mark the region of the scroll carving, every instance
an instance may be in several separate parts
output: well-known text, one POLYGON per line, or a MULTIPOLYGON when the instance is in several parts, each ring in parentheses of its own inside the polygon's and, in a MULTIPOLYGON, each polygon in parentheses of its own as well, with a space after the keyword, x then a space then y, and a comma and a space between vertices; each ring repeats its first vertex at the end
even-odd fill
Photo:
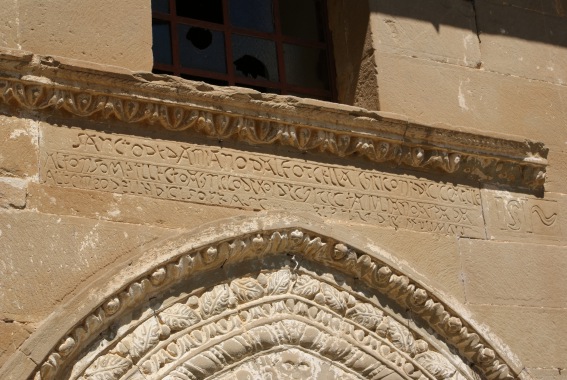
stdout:
MULTIPOLYGON (((129 123, 155 125, 174 131, 190 130, 217 139, 232 139, 255 145, 276 144, 293 147, 299 151, 321 152, 340 157, 364 157, 372 162, 430 170, 434 170, 487 182, 493 182, 533 189, 540 189, 545 180, 547 150, 538 144, 512 141, 452 131, 448 133, 436 132, 436 141, 426 142, 419 135, 432 135, 431 127, 407 125, 407 123, 382 120, 369 112, 368 123, 373 124, 377 132, 356 132, 361 127, 348 125, 334 126, 328 123, 324 126, 317 120, 306 120, 292 123, 265 116, 265 110, 259 109, 254 113, 235 113, 189 103, 182 99, 166 101, 158 100, 166 94, 176 93, 168 87, 162 89, 156 84, 143 87, 138 78, 131 78, 120 86, 128 86, 126 91, 116 87, 116 81, 110 75, 105 82, 105 90, 80 90, 75 86, 90 88, 87 75, 83 78, 75 73, 72 80, 73 86, 58 82, 57 78, 64 77, 64 71, 53 78, 27 76, 22 79, 0 78, 0 102, 36 111, 51 112, 58 111, 81 118, 111 120, 129 123), (404 133, 409 128, 413 133, 404 133), (379 129, 387 130, 380 134, 379 129)), ((344 123, 360 122, 349 114, 340 116, 344 123)))
MULTIPOLYGON (((348 342, 371 346, 360 351, 374 358, 366 368, 371 372, 378 369, 378 362, 404 377, 419 373, 428 378, 446 378, 445 366, 423 354, 430 351, 426 342, 384 312, 345 291, 300 272, 295 273, 290 269, 261 273, 257 278, 247 277, 216 285, 202 294, 193 295, 181 303, 169 306, 144 322, 101 358, 83 369, 85 380, 99 368, 105 368, 116 361, 117 380, 128 362, 133 364, 128 371, 157 371, 164 366, 176 365, 175 370, 184 373, 191 365, 185 360, 201 360, 192 354, 185 358, 183 354, 209 341, 215 343, 210 352, 223 360, 245 360, 237 351, 224 357, 227 348, 219 340, 210 340, 247 324, 246 330, 267 328, 286 342, 302 345, 300 331, 342 331, 348 342), (286 320, 292 316, 299 325, 289 328, 278 324, 279 316, 286 320), (270 321, 276 324, 268 328, 265 324, 253 321, 270 321)), ((488 379, 514 379, 510 369, 475 331, 425 289, 387 265, 340 242, 299 229, 260 232, 224 241, 185 252, 172 261, 163 264, 111 297, 76 327, 47 358, 36 375, 35 380, 59 379, 58 375, 75 362, 82 350, 125 310, 131 309, 153 294, 159 294, 172 285, 196 273, 227 265, 283 254, 290 254, 343 272, 359 279, 367 286, 386 296, 418 316, 488 379)), ((234 344, 242 345, 243 352, 248 352, 250 344, 237 339, 234 344)), ((346 352, 337 351, 331 357, 349 358, 346 352)), ((456 371, 450 376, 466 376, 462 372, 456 371)), ((336 341, 337 347, 342 347, 343 343, 336 341)))

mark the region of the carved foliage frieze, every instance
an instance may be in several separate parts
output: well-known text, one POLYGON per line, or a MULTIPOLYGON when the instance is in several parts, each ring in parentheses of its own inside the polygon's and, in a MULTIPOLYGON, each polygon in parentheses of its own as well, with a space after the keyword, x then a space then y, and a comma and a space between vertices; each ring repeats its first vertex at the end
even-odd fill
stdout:
MULTIPOLYGON (((113 380, 130 378, 139 372, 147 378, 187 379, 208 378, 263 352, 287 351, 290 346, 315 354, 329 363, 340 363, 340 368, 356 377, 377 379, 392 378, 392 373, 403 379, 476 379, 473 372, 460 372, 445 355, 431 349, 426 341, 414 337, 415 333, 375 306, 329 284, 288 268, 235 279, 229 283, 219 284, 199 295, 186 296, 147 319, 129 333, 115 338, 95 359, 91 353, 75 365, 77 372, 71 379, 90 380, 113 380)), ((315 374, 314 369, 287 368, 299 375, 315 374)), ((327 379, 320 374, 310 378, 327 379)), ((278 378, 287 372, 282 368, 278 378)))
MULTIPOLYGON (((182 100, 162 101, 139 90, 139 83, 132 79, 130 97, 123 90, 121 95, 114 95, 110 88, 105 91, 81 90, 68 85, 58 84, 47 78, 28 76, 24 79, 0 78, 0 100, 4 103, 39 111, 59 111, 82 118, 112 120, 129 123, 157 125, 173 131, 189 130, 218 139, 234 139, 251 144, 279 144, 292 147, 302 151, 322 152, 341 157, 364 157, 372 162, 430 170, 434 170, 484 181, 489 181, 528 188, 540 188, 545 180, 546 150, 534 144, 528 144, 455 132, 443 134, 438 132, 440 141, 429 144, 420 137, 414 140, 405 139, 407 124, 400 121, 398 126, 391 121, 380 121, 392 131, 387 133, 373 132, 356 132, 356 128, 346 125, 324 127, 311 125, 310 121, 292 123, 264 115, 228 112, 212 107, 207 108, 188 103, 182 100)), ((110 79, 107 85, 112 86, 110 79)), ((88 88, 86 83, 81 87, 88 88)))
MULTIPOLYGON (((294 314, 302 325, 289 330, 289 339, 300 342, 300 336, 290 336, 319 323, 318 331, 335 330, 345 323, 359 327, 345 327, 343 331, 349 331, 350 341, 360 344, 375 344, 375 348, 364 348, 365 355, 380 355, 382 364, 401 374, 417 370, 441 374, 432 376, 439 378, 452 369, 445 364, 440 364, 436 354, 393 319, 366 303, 357 301, 353 295, 295 272, 300 269, 302 260, 308 260, 340 271, 354 277, 418 316, 460 354, 463 359, 469 361, 489 379, 514 379, 510 369, 492 348, 462 319, 425 289, 394 269, 364 253, 332 239, 299 229, 285 229, 255 233, 192 249, 157 267, 105 301, 69 333, 45 360, 36 376, 37 380, 59 379, 58 375, 74 363, 88 344, 122 314, 147 302, 148 298, 197 273, 241 262, 282 254, 291 255, 292 268, 254 277, 247 277, 221 284, 161 311, 145 321, 111 351, 106 352, 84 369, 84 376, 93 378, 107 367, 114 378, 119 378, 135 364, 141 370, 148 371, 173 362, 168 357, 176 357, 182 348, 179 344, 185 331, 190 331, 186 348, 203 340, 204 332, 190 329, 203 328, 209 322, 208 336, 222 334, 243 321, 253 320, 255 315, 294 314), (405 361, 397 358, 389 363, 387 359, 392 352, 416 363, 412 368, 401 365, 405 361), (161 352, 158 344, 165 341, 169 342, 161 352)), ((214 352, 223 355, 222 341, 214 341, 214 352)), ((186 365, 179 363, 175 369, 183 372, 186 365)), ((251 330, 253 322, 246 329, 251 330)), ((257 328, 265 325, 265 320, 257 328)))

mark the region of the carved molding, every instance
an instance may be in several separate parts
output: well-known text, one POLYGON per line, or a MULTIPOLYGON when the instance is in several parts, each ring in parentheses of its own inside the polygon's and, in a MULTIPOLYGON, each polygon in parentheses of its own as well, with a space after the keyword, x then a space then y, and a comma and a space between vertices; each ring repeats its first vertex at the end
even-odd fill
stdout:
MULTIPOLYGON (((455 367, 453 355, 432 350, 428 343, 379 308, 346 291, 295 270, 286 268, 238 278, 226 283, 218 284, 201 294, 185 296, 133 325, 128 325, 125 334, 114 337, 108 345, 96 345, 88 349, 88 354, 75 364, 70 380, 109 380, 147 378, 179 380, 214 377, 235 368, 252 357, 295 347, 335 364, 355 378, 378 379, 397 377, 401 379, 476 380, 478 376, 466 366, 455 367)), ((307 379, 314 379, 314 371, 305 368, 295 372, 307 379)), ((330 379, 319 374, 317 379, 330 379)))
POLYGON ((22 54, 18 56, 5 54, 0 56, 0 102, 7 105, 48 114, 56 111, 81 118, 160 126, 173 131, 189 130, 216 139, 232 139, 254 145, 267 144, 279 144, 292 147, 305 152, 320 152, 341 157, 364 157, 372 162, 421 170, 434 171, 480 181, 497 183, 533 190, 541 190, 545 180, 547 149, 540 143, 489 136, 443 128, 416 124, 359 108, 291 97, 262 94, 249 90, 216 87, 159 75, 114 73, 65 64, 48 57, 22 54))
MULTIPOLYGON (((167 262, 160 264, 101 303, 96 309, 77 324, 60 342, 45 359, 35 376, 36 380, 60 379, 59 375, 74 362, 80 353, 103 331, 127 311, 137 308, 150 298, 199 273, 248 261, 280 255, 296 255, 291 257, 295 269, 300 265, 299 260, 305 260, 338 270, 362 281, 365 285, 391 299, 404 309, 410 311, 421 318, 431 329, 437 333, 466 360, 470 361, 487 379, 513 379, 518 377, 492 347, 467 322, 423 287, 385 263, 334 239, 299 228, 284 228, 247 234, 186 250, 167 262)), ((242 284, 219 285, 214 292, 227 292, 226 297, 216 294, 202 297, 222 299, 222 303, 195 301, 189 301, 189 305, 200 305, 199 314, 179 305, 174 314, 187 316, 184 320, 166 322, 167 312, 159 317, 169 330, 184 329, 199 319, 222 314, 225 308, 240 302, 249 302, 260 294, 278 292, 278 287, 286 284, 286 280, 276 281, 271 278, 263 280, 262 290, 252 282, 245 293, 235 290, 235 286, 247 286, 242 284)), ((327 288, 328 297, 322 283, 317 294, 312 294, 314 303, 322 303, 339 315, 350 317, 363 327, 366 323, 375 324, 372 320, 357 319, 352 310, 354 306, 347 294, 336 297, 336 289, 327 288)), ((416 344, 396 346, 393 342, 399 339, 385 327, 383 318, 375 331, 381 337, 388 337, 392 344, 407 355, 416 357, 417 362, 430 360, 424 356, 421 360, 418 355, 427 351, 416 350, 416 344)), ((97 365, 114 365, 119 373, 128 363, 125 356, 110 353, 106 359, 100 359, 97 365)), ((141 357, 144 353, 130 345, 128 352, 131 357, 141 357)), ((153 340, 165 334, 161 328, 153 340)), ((441 367, 435 369, 431 367, 430 372, 443 371, 441 367)), ((282 299, 280 307, 289 308, 282 299)), ((292 286, 288 283, 286 293, 292 286)))

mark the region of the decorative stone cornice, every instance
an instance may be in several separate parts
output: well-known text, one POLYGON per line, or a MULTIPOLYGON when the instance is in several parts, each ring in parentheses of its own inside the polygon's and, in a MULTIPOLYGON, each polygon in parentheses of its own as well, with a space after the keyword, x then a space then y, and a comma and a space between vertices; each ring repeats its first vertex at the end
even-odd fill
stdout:
POLYGON ((254 145, 275 144, 290 146, 304 152, 319 152, 342 157, 363 157, 373 162, 388 166, 444 173, 454 180, 460 177, 478 181, 496 183, 522 189, 541 190, 545 180, 547 149, 540 143, 514 138, 483 134, 442 126, 429 126, 416 124, 400 117, 349 106, 293 97, 259 93, 255 91, 231 87, 215 87, 207 84, 147 73, 112 72, 80 63, 3 50, 0 54, 0 104, 37 112, 45 116, 54 113, 88 119, 160 126, 173 131, 189 130, 218 140, 232 139, 254 145))
MULTIPOLYGON (((79 322, 52 350, 33 379, 40 380, 62 379, 62 373, 72 365, 82 350, 124 313, 135 309, 157 294, 165 294, 166 290, 195 275, 240 263, 281 255, 291 255, 292 270, 296 270, 304 259, 337 270, 361 281, 367 286, 390 299, 425 322, 426 326, 437 333, 465 359, 471 362, 488 380, 520 379, 499 355, 497 350, 484 340, 481 333, 477 331, 449 307, 423 287, 394 268, 361 251, 335 239, 301 228, 285 228, 251 233, 188 249, 180 252, 166 262, 157 263, 149 271, 107 298, 93 311, 79 322)), ((313 296, 313 300, 334 309, 333 302, 327 300, 327 294, 319 289, 313 296)), ((216 315, 224 311, 211 311, 215 304, 200 302, 203 315, 216 315)), ((339 311, 346 316, 349 296, 338 301, 343 307, 339 311)), ((116 353, 103 360, 119 360, 120 347, 116 353)), ((383 335, 384 326, 375 331, 383 335)), ((290 271, 283 271, 281 276, 288 275, 290 271)), ((422 351, 417 350, 410 355, 416 355, 422 351)), ((336 290, 326 289, 336 295, 336 290)))

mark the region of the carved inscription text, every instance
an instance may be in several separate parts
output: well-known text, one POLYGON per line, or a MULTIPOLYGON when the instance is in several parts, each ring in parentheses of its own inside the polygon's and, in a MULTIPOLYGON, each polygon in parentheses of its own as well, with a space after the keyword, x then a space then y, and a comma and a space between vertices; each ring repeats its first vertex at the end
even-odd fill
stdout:
POLYGON ((484 237, 479 189, 354 168, 263 154, 252 154, 232 149, 185 143, 169 142, 125 136, 53 128, 45 137, 42 148, 42 181, 50 185, 145 196, 173 200, 258 210, 283 208, 308 211, 323 216, 420 231, 478 237, 484 237))

